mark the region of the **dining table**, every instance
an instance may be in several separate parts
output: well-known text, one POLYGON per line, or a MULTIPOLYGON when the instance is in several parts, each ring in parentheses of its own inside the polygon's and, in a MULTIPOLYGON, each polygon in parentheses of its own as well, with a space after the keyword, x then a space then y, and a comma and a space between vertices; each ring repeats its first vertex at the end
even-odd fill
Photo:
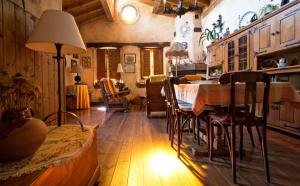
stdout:
MULTIPOLYGON (((227 107, 230 103, 230 94, 231 84, 221 84, 217 82, 209 82, 201 81, 201 83, 179 84, 174 86, 177 99, 188 103, 192 104, 192 109, 195 115, 198 116, 205 111, 209 110, 213 110, 215 106, 227 107)), ((300 105, 300 95, 292 84, 288 82, 272 82, 270 84, 269 103, 289 102, 294 103, 291 105, 300 105)), ((221 136, 221 129, 217 128, 215 132, 216 136, 214 144, 214 148, 218 151, 215 152, 219 154, 223 154, 228 151, 225 150, 224 143, 221 136)), ((245 85, 244 83, 238 83, 234 86, 236 86, 236 100, 235 100, 237 104, 243 104, 244 101, 245 85)), ((261 108, 263 97, 264 83, 257 83, 257 93, 256 100, 258 104, 258 113, 261 108)), ((204 141, 208 141, 206 134, 200 134, 200 135, 204 141)))
MULTIPOLYGON (((199 115, 205 110, 211 108, 211 106, 228 106, 230 102, 230 84, 210 83, 200 83, 202 84, 195 83, 190 84, 183 84, 175 85, 175 91, 177 99, 187 102, 192 104, 192 108, 195 115, 199 115)), ((270 84, 269 103, 283 102, 287 102, 300 103, 300 95, 292 84, 288 82, 272 82, 270 84)), ((235 100, 237 104, 243 104, 244 100, 245 83, 237 83, 236 86, 236 100, 235 100)), ((256 99, 257 103, 261 103, 263 99, 263 91, 264 83, 257 83, 257 97, 256 99)))

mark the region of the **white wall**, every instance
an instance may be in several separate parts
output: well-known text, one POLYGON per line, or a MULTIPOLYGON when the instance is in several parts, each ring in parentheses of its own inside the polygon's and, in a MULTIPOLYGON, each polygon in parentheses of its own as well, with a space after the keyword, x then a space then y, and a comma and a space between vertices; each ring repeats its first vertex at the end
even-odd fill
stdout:
MULTIPOLYGON (((272 0, 274 1, 268 0, 221 0, 221 1, 215 8, 210 11, 208 15, 202 17, 202 25, 203 31, 206 27, 207 28, 211 30, 213 28, 212 23, 216 22, 216 19, 217 21, 219 15, 222 15, 222 17, 224 24, 224 32, 227 27, 229 27, 231 33, 238 28, 239 19, 242 15, 248 11, 253 11, 257 13, 258 14, 260 8, 267 4, 267 3, 278 4, 280 5, 281 0, 272 0)), ((206 41, 204 45, 207 46, 210 42, 206 41)))
POLYGON ((191 13, 191 12, 180 17, 178 16, 176 17, 174 30, 176 31, 176 35, 174 38, 174 42, 187 42, 188 44, 189 59, 193 62, 197 62, 199 59, 200 53, 201 51, 198 45, 198 39, 196 38, 199 38, 201 34, 200 32, 194 32, 194 28, 197 27, 201 27, 201 18, 200 14, 198 19, 195 19, 195 13, 191 13), (189 30, 185 35, 181 32, 181 28, 184 24, 186 26, 190 29, 189 30))
POLYGON ((175 18, 171 17, 154 14, 152 12, 154 7, 143 3, 139 2, 135 0, 116 0, 115 22, 111 22, 107 21, 106 17, 102 17, 94 20, 85 24, 80 25, 80 31, 83 38, 85 42, 116 42, 125 43, 148 42, 168 42, 172 41, 173 37, 174 25, 175 18), (120 9, 127 3, 134 5, 139 11, 140 16, 136 23, 132 24, 127 24, 122 21, 119 16, 120 9))

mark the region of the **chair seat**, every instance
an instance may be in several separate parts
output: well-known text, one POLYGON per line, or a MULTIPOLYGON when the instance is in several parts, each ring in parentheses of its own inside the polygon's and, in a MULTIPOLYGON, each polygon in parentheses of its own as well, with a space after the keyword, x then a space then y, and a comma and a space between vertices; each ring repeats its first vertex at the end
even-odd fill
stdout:
MULTIPOLYGON (((255 118, 255 122, 253 123, 249 123, 247 122, 247 118, 242 116, 238 116, 234 119, 236 119, 236 124, 242 124, 247 126, 251 125, 249 126, 254 126, 256 121, 256 123, 261 123, 263 118, 259 116, 256 116, 255 118)), ((215 115, 211 115, 210 118, 212 119, 212 123, 219 122, 226 126, 227 125, 231 125, 230 118, 226 115, 221 116, 215 115)))

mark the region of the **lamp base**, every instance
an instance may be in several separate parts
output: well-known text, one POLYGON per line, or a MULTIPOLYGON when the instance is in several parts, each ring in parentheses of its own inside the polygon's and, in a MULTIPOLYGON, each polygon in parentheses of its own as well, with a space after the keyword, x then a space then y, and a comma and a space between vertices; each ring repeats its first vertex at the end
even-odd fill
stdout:
POLYGON ((76 83, 74 84, 81 84, 81 78, 79 74, 77 74, 74 79, 76 83))

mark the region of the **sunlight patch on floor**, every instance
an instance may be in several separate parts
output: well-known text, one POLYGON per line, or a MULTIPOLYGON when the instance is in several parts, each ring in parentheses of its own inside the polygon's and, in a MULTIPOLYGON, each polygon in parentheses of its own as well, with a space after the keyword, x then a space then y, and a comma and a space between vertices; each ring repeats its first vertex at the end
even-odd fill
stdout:
MULTIPOLYGON (((191 171, 181 160, 177 158, 177 154, 169 151, 159 150, 158 151, 152 152, 149 157, 149 165, 151 169, 152 172, 156 174, 165 178, 170 178, 175 176, 186 177, 196 184, 197 185, 202 185, 201 181, 196 178, 196 177, 191 171)), ((199 173, 203 176, 205 175, 204 172, 199 173)), ((199 167, 195 169, 199 170, 199 167)))
POLYGON ((106 107, 97 107, 97 110, 102 111, 106 111, 106 107))

